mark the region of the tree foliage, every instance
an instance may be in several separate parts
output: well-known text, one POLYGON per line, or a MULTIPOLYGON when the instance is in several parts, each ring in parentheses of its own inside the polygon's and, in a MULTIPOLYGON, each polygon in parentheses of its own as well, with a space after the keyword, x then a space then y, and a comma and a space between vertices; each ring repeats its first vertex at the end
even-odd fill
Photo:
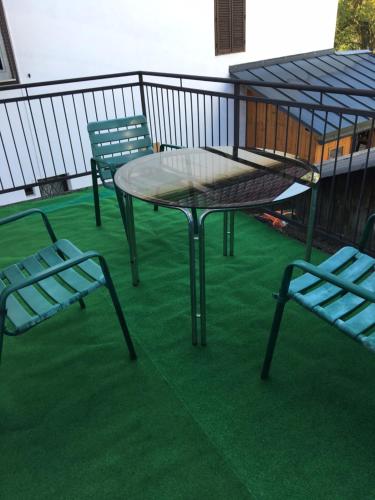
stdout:
POLYGON ((368 49, 375 51, 375 0, 339 0, 337 21, 335 43, 335 48, 341 50, 368 49))

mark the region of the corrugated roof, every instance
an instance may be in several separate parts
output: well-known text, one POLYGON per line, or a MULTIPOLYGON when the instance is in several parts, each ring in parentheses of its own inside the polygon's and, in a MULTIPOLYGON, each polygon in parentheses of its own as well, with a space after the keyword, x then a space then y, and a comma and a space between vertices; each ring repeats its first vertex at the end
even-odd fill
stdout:
MULTIPOLYGON (((375 56, 369 51, 356 51, 336 52, 331 49, 323 51, 307 53, 237 65, 229 68, 231 76, 239 79, 274 83, 276 87, 259 87, 254 84, 250 87, 260 95, 272 99, 277 99, 316 104, 320 104, 320 93, 306 90, 298 90, 277 88, 277 83, 286 83, 332 87, 345 87, 354 89, 375 90, 375 56)), ((325 136, 325 141, 331 140, 336 136, 339 128, 341 136, 352 134, 356 121, 356 116, 345 115, 340 124, 340 118, 338 114, 329 112, 326 125, 326 111, 315 111, 313 117, 311 111, 302 108, 301 120, 304 125, 312 129, 321 139, 325 136)), ((323 96, 322 104, 338 107, 370 110, 375 111, 375 99, 367 96, 354 96, 343 94, 331 93, 323 96)), ((366 117, 358 116, 356 128, 357 132, 367 129, 371 126, 371 121, 366 117)), ((299 119, 300 108, 290 108, 290 114, 299 119)))

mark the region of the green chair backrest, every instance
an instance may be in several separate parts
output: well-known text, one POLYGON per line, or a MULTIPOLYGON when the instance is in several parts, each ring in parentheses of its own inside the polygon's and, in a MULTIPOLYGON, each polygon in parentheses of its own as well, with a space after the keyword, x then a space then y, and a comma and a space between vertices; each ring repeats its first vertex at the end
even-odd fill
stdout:
POLYGON ((112 169, 124 164, 138 157, 153 153, 151 138, 146 118, 142 115, 135 116, 94 122, 88 123, 87 128, 91 144, 93 158, 97 160, 103 160, 105 164, 97 162, 99 174, 103 182, 112 179, 112 169))

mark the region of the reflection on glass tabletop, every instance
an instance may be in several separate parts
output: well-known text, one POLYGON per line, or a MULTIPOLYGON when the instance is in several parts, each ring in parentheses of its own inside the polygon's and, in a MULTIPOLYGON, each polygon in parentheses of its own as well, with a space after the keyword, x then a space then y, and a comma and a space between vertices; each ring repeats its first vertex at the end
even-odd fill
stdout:
POLYGON ((297 195, 307 190, 318 181, 319 176, 312 166, 289 155, 279 154, 266 150, 237 148, 230 146, 206 148, 186 148, 147 155, 136 159, 119 168, 115 175, 115 183, 123 191, 135 197, 155 204, 174 207, 213 209, 218 208, 240 208, 251 207, 278 202, 297 195))

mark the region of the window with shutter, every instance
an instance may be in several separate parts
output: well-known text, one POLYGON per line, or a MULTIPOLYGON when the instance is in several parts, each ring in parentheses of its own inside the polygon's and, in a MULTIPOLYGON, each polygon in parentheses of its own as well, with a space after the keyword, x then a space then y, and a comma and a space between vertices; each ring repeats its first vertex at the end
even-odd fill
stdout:
POLYGON ((245 51, 245 12, 246 0, 215 0, 215 54, 218 55, 245 51))

